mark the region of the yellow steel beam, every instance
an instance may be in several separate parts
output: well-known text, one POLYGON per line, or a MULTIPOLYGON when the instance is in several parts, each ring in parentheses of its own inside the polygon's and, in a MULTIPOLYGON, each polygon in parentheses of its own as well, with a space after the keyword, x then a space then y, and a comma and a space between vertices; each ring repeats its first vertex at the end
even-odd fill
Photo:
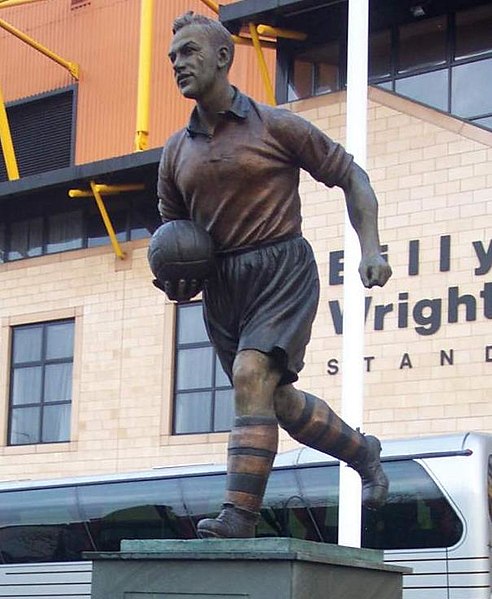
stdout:
POLYGON ((11 6, 16 6, 24 4, 27 4, 40 1, 45 1, 43 0, 0 0, 0 8, 7 8, 11 6))
POLYGON ((125 258, 125 254, 124 254, 118 241, 113 227, 105 206, 100 192, 97 185, 93 180, 90 183, 92 191, 94 197, 110 239, 115 253, 118 258, 123 259, 125 258))
POLYGON ((265 35, 271 37, 279 37, 296 40, 303 41, 307 38, 307 34, 302 32, 273 27, 266 25, 261 24, 257 26, 257 31, 259 35, 265 35))
MULTIPOLYGON (((244 37, 240 35, 232 35, 233 40, 235 44, 253 46, 253 40, 249 37, 244 37)), ((261 40, 262 47, 274 49, 276 48, 276 42, 271 40, 261 40)))
MULTIPOLYGON (((64 59, 27 35, 14 27, 1 18, 0 21, 0 27, 4 29, 16 37, 55 62, 67 69, 75 79, 79 80, 79 65, 73 62, 68 61, 64 59)), ((5 6, 4 2, 3 6, 5 6)))
POLYGON ((217 14, 219 13, 219 7, 218 3, 212 0, 201 0, 205 5, 217 14))
MULTIPOLYGON (((126 184, 114 185, 94 184, 94 186, 100 194, 108 195, 112 195, 117 194, 122 192, 135 191, 139 191, 145 189, 145 184, 126 184)), ((92 190, 72 189, 68 191, 69 198, 93 197, 94 195, 92 190)))
POLYGON ((249 27, 250 33, 257 56, 261 75, 263 80, 267 95, 267 99, 271 105, 276 105, 275 97, 271 80, 259 38, 256 26, 250 22, 249 27))
POLYGON ((154 0, 141 0, 140 33, 139 62, 137 99, 137 109, 135 147, 136 152, 148 149, 149 122, 150 102, 150 89, 152 58, 153 11, 154 5, 154 0))
POLYGON ((2 149, 7 171, 7 175, 10 181, 19 179, 19 172, 14 149, 7 115, 1 88, 0 89, 0 142, 2 149))

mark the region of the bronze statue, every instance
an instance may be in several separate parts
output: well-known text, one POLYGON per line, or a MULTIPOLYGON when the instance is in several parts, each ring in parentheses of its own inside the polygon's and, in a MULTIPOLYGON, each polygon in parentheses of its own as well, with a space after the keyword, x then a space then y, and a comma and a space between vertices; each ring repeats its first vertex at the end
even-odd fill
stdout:
POLYGON ((367 176, 346 151, 310 123, 287 110, 259 104, 231 85, 227 76, 235 53, 230 33, 217 21, 190 12, 175 20, 169 56, 180 93, 196 102, 188 126, 171 136, 163 150, 158 179, 159 210, 163 221, 191 218, 211 234, 217 249, 216 274, 207 281, 167 281, 162 287, 170 298, 181 302, 192 297, 203 287, 204 315, 210 338, 234 387, 236 417, 229 441, 225 504, 218 517, 199 521, 198 534, 202 537, 254 537, 263 495, 278 445, 278 424, 296 440, 344 461, 361 475, 364 505, 377 509, 387 498, 388 482, 380 463, 381 446, 378 439, 351 429, 323 400, 294 388, 292 383, 298 379, 318 304, 319 280, 312 248, 302 236, 298 187, 300 167, 328 186, 340 186, 344 191, 350 219, 358 235, 362 252, 359 270, 364 286, 384 285, 391 275, 391 268, 381 255, 377 224, 377 201, 367 176))

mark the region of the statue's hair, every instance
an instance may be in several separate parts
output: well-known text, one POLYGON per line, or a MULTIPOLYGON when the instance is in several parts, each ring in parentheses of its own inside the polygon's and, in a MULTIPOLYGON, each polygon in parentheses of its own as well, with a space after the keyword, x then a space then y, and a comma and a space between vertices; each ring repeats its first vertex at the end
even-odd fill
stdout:
POLYGON ((209 38, 217 48, 224 45, 229 50, 230 60, 226 70, 229 70, 232 64, 234 56, 234 43, 230 32, 218 21, 200 14, 196 14, 192 11, 188 11, 175 19, 172 28, 173 35, 185 27, 193 25, 198 26, 203 28, 209 38))

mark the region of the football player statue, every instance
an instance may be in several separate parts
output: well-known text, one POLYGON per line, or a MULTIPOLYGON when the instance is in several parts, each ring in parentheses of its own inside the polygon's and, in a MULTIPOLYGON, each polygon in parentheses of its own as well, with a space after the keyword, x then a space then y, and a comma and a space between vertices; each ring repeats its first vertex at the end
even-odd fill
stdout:
POLYGON ((298 441, 344 461, 361 475, 363 505, 376 509, 385 502, 389 485, 380 463, 381 444, 377 438, 350 428, 322 399, 295 388, 318 303, 319 277, 312 249, 302 234, 298 182, 301 168, 329 187, 338 186, 344 190, 350 220, 358 235, 361 248, 360 276, 365 287, 383 286, 391 275, 391 268, 381 254, 377 223, 377 202, 367 175, 344 149, 307 121, 287 110, 259 104, 231 85, 228 76, 235 50, 231 36, 220 22, 190 12, 175 20, 169 57, 180 94, 196 102, 187 126, 170 137, 163 150, 158 177, 158 206, 163 222, 188 218, 207 230, 216 245, 216 265, 214 275, 206 282, 194 280, 166 281, 161 287, 171 299, 184 302, 203 288, 204 316, 209 336, 234 389, 236 419, 229 438, 225 501, 219 516, 199 521, 198 534, 202 537, 253 537, 270 471, 277 451, 279 425, 298 441))

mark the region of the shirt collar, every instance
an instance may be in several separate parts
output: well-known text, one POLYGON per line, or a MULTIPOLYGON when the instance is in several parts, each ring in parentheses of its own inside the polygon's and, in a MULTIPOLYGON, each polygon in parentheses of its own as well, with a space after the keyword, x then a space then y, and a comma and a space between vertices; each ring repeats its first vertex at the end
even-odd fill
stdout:
MULTIPOLYGON (((235 87, 234 88, 235 92, 233 98, 232 103, 229 109, 220 113, 221 114, 242 120, 246 119, 248 113, 250 109, 250 103, 249 98, 235 87)), ((192 112, 190 118, 187 128, 189 135, 193 137, 197 134, 208 135, 200 120, 197 108, 195 107, 192 112)))

